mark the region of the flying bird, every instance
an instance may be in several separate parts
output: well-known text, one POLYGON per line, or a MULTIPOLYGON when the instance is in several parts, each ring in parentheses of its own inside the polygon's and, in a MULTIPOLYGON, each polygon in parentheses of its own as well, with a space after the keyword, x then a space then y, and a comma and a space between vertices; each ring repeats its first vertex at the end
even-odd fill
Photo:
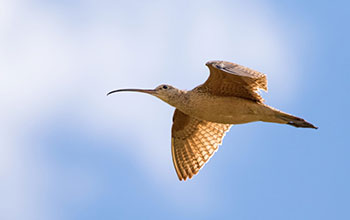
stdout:
POLYGON ((202 84, 189 91, 181 90, 169 85, 164 84, 156 87, 155 89, 120 89, 111 91, 107 95, 117 92, 123 92, 127 91, 147 93, 156 97, 176 108, 173 117, 171 144, 172 160, 179 180, 191 179, 208 161, 218 149, 221 144, 225 134, 233 124, 240 124, 258 121, 286 124, 296 127, 311 128, 317 129, 318 128, 301 118, 286 113, 271 107, 265 104, 263 98, 258 94, 259 90, 267 91, 267 82, 266 75, 243 66, 234 63, 223 61, 210 61, 205 64, 209 67, 210 74, 207 80, 202 84))

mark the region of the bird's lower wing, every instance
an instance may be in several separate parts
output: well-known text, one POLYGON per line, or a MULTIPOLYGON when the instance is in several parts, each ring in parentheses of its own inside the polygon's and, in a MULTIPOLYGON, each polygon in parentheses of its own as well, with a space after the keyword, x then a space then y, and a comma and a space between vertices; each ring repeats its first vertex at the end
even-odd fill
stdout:
POLYGON ((230 124, 225 124, 215 123, 197 119, 186 114, 177 109, 176 109, 173 116, 172 137, 172 158, 179 180, 185 180, 195 175, 213 155, 218 149, 218 147, 222 142, 224 136, 231 126, 230 124))

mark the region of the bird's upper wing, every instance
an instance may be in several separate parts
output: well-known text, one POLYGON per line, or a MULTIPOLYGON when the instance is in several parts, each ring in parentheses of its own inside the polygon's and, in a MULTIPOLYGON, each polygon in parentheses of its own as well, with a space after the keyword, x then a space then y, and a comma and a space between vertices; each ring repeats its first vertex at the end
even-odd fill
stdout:
POLYGON ((217 151, 218 147, 222 142, 222 140, 226 132, 230 129, 231 125, 229 124, 225 124, 215 123, 197 119, 186 114, 177 109, 176 109, 173 116, 172 137, 172 158, 179 180, 186 180, 196 174, 213 155, 217 151))
POLYGON ((210 70, 210 75, 204 84, 200 85, 195 89, 205 90, 215 95, 226 96, 234 96, 243 98, 248 99, 259 102, 263 102, 262 97, 258 94, 259 88, 267 92, 267 82, 266 75, 243 66, 237 64, 224 61, 210 61, 206 63, 210 70))

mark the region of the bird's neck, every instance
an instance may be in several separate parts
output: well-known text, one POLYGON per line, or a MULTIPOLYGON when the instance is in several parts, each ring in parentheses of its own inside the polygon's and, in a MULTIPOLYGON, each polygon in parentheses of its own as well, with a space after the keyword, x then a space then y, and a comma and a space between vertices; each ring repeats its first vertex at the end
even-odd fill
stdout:
POLYGON ((187 104, 189 100, 188 91, 183 90, 179 90, 175 93, 173 93, 168 96, 168 100, 166 100, 167 103, 177 108, 181 106, 187 105, 187 104))

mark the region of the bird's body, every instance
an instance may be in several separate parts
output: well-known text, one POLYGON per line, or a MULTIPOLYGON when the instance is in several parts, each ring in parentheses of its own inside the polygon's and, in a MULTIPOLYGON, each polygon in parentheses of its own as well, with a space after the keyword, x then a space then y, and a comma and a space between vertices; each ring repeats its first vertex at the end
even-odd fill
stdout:
POLYGON ((262 103, 258 103, 251 100, 244 99, 239 97, 225 96, 219 96, 195 90, 185 92, 184 90, 178 98, 174 107, 187 114, 196 118, 212 122, 227 124, 240 124, 258 121, 278 122, 282 122, 276 115, 280 112, 262 103))
POLYGON ((217 150, 225 134, 233 124, 240 124, 258 121, 287 124, 297 127, 317 128, 301 118, 282 112, 264 104, 262 97, 258 93, 259 89, 267 91, 267 83, 266 76, 261 73, 233 63, 222 61, 211 61, 206 64, 210 70, 210 75, 205 83, 189 91, 181 90, 168 85, 161 85, 153 90, 127 89, 115 90, 110 93, 125 91, 133 91, 147 93, 155 96, 175 107, 172 130, 172 153, 174 165, 178 176, 180 180, 185 180, 198 173, 198 172, 217 150))

